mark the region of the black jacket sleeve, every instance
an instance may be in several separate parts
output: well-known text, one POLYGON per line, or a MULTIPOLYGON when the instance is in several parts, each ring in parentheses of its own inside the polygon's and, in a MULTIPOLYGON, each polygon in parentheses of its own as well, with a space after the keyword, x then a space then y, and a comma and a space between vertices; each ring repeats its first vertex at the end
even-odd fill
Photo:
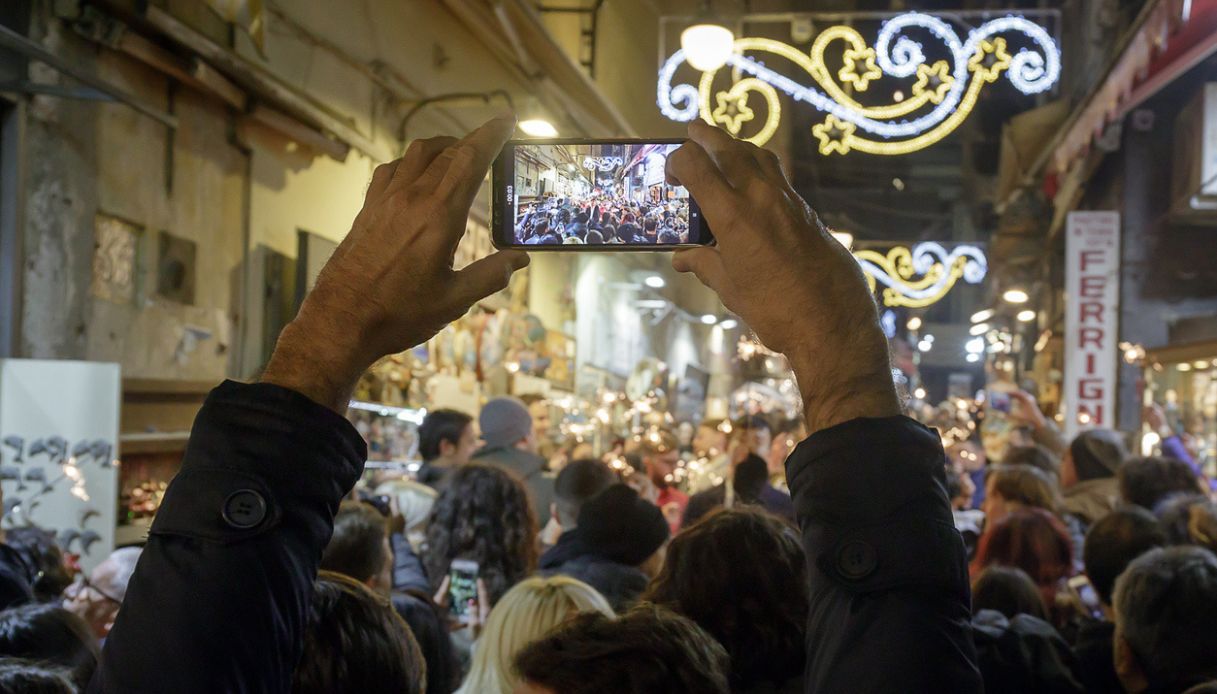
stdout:
POLYGON ((115 624, 103 648, 100 664, 89 692, 287 692, 301 652, 313 581, 341 499, 356 481, 366 457, 366 444, 343 417, 295 392, 273 385, 226 382, 211 392, 196 419, 180 471, 166 493, 115 624))
POLYGON ((970 630, 970 594, 964 546, 954 526, 945 487, 944 456, 939 435, 908 418, 895 417, 880 419, 856 419, 812 435, 787 459, 787 474, 810 567, 812 584, 805 691, 820 694, 839 692, 982 692, 970 630))

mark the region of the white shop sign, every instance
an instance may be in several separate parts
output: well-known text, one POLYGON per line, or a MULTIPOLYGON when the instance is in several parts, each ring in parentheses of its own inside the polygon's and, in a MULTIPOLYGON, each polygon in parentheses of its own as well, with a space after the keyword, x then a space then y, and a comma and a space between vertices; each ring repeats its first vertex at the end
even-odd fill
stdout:
POLYGON ((1119 275, 1120 261, 1120 220, 1118 212, 1076 211, 1068 214, 1066 234, 1065 358, 1062 396, 1065 434, 1070 439, 1082 430, 1094 427, 1113 428, 1115 421, 1115 396, 1117 384, 1119 275))
POLYGON ((0 485, 3 491, 3 523, 6 528, 32 524, 55 532, 64 550, 80 555, 81 565, 89 571, 114 549, 118 477, 117 462, 121 381, 119 364, 75 361, 0 359, 0 485))

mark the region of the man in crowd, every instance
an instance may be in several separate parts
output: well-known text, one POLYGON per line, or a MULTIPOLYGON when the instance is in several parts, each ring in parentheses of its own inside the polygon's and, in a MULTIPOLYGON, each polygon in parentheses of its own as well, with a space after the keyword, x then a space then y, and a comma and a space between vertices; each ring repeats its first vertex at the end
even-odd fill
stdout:
POLYGON ((448 409, 439 409, 427 413, 418 430, 418 450, 422 463, 417 474, 417 481, 435 489, 452 469, 468 462, 477 446, 477 438, 472 425, 472 418, 464 413, 448 409))
POLYGON ((1113 510, 1120 501, 1119 485, 1116 474, 1127 453, 1120 435, 1108 429, 1092 429, 1081 433, 1070 444, 1062 458, 1060 468, 1060 483, 1063 494, 1062 511, 1078 517, 1085 525, 1091 525, 1113 510))
POLYGON ((364 502, 344 501, 335 517, 333 534, 323 553, 320 568, 353 578, 382 597, 390 597, 395 610, 407 624, 418 645, 426 665, 427 691, 451 692, 459 682, 459 668, 445 622, 428 596, 428 584, 421 565, 411 551, 408 544, 396 543, 396 547, 391 547, 387 519, 373 506, 364 502), (399 576, 404 570, 413 576, 399 576))
POLYGON ((1131 694, 1146 692, 1181 693, 1193 686, 1217 680, 1217 613, 1217 556, 1205 549, 1187 546, 1154 549, 1132 562, 1116 583, 1114 596, 1115 630, 1115 667, 1125 691, 1131 694))
POLYGON ((565 533, 559 543, 542 557, 539 567, 543 573, 567 575, 587 583, 604 595, 614 610, 619 612, 633 605, 663 564, 665 546, 669 537, 669 525, 657 506, 640 498, 636 491, 623 484, 614 484, 601 491, 583 505, 578 515, 578 527, 565 533))
POLYGON ((485 445, 472 456, 478 462, 496 465, 517 475, 527 487, 532 505, 537 517, 543 519, 549 516, 553 495, 554 480, 544 469, 546 461, 537 454, 535 434, 532 419, 526 406, 517 399, 504 397, 491 400, 483 407, 479 417, 479 424, 485 445))
MULTIPOLYGON (((463 139, 437 138, 413 143, 401 160, 377 168, 351 231, 332 257, 291 323, 284 329, 259 384, 224 383, 210 394, 197 416, 180 472, 167 492, 94 680, 94 689, 190 692, 288 690, 304 650, 314 580, 339 502, 358 479, 367 446, 343 415, 358 377, 378 358, 422 343, 483 298, 506 287, 512 273, 527 264, 526 254, 500 251, 457 271, 450 263, 491 160, 515 130, 514 120, 497 118, 463 139)), ((873 296, 853 256, 835 241, 787 180, 776 157, 702 122, 692 123, 689 141, 668 157, 668 182, 686 186, 715 232, 718 245, 676 252, 674 268, 695 274, 771 348, 786 355, 798 379, 809 436, 786 461, 811 579, 805 691, 979 692, 982 686, 970 637, 968 580, 964 554, 944 490, 944 458, 939 435, 902 416, 873 296)), ((694 648, 665 650, 657 691, 725 691, 725 659, 703 640, 694 648), (673 673, 704 673, 684 687, 673 673)), ((632 632, 628 615, 610 643, 633 655, 642 633, 659 632, 663 619, 651 614, 632 632)), ((646 653, 622 659, 616 677, 656 671, 637 662, 646 653)), ((576 620, 563 642, 574 643, 584 620, 576 620)), ((548 687, 531 669, 523 668, 527 680, 548 687)), ((404 691, 410 683, 385 682, 404 691)))
POLYGON ((728 433, 732 430, 731 425, 724 420, 705 419, 698 427, 691 442, 692 451, 695 458, 695 464, 690 465, 686 488, 690 494, 694 494, 713 487, 717 480, 727 479, 731 465, 729 452, 728 433))
POLYGON ((676 487, 674 473, 679 462, 679 452, 677 439, 668 432, 663 430, 654 429, 642 435, 639 450, 645 470, 651 482, 658 492, 656 503, 668 521, 672 535, 679 530, 689 496, 676 487))
POLYGON ((1083 553, 1085 573, 1100 604, 1103 618, 1087 620, 1079 628, 1073 647, 1078 661, 1075 671, 1088 692, 1120 692, 1120 683, 1115 670, 1112 647, 1115 630, 1112 607, 1112 594, 1117 579, 1133 560, 1150 550, 1165 545, 1167 541, 1165 534, 1152 514, 1136 506, 1129 506, 1112 512, 1095 523, 1086 534, 1083 553))
POLYGON ((1164 457, 1137 457, 1126 460, 1120 467, 1117 474, 1121 496, 1124 502, 1137 505, 1151 511, 1157 511, 1158 504, 1177 494, 1195 494, 1203 491, 1200 481, 1191 467, 1183 461, 1177 459, 1164 457))
POLYGON ((65 590, 64 607, 82 618, 100 641, 104 642, 111 630, 124 600, 128 586, 141 554, 141 549, 137 547, 123 547, 115 550, 104 560, 96 566, 87 578, 82 572, 75 582, 65 590))
MULTIPOLYGON (((576 528, 579 515, 585 503, 618 481, 616 474, 605 464, 596 460, 582 459, 571 462, 560 471, 555 480, 554 501, 551 507, 551 518, 563 532, 559 537, 559 544, 576 528)), ((542 565, 545 559, 543 555, 542 565)))

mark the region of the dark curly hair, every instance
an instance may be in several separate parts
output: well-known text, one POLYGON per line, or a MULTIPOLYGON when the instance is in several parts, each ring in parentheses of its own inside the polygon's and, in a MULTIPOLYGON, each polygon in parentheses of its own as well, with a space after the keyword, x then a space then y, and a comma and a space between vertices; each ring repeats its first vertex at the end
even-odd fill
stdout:
POLYGON ((452 561, 458 558, 477 561, 479 577, 484 580, 492 603, 496 603, 513 585, 533 572, 537 561, 537 523, 525 488, 519 480, 504 470, 490 465, 470 463, 453 471, 432 509, 427 530, 427 547, 424 561, 433 589, 437 590, 448 572, 452 561))
POLYGON ((809 582, 804 551, 794 531, 777 518, 758 509, 741 508, 715 511, 674 537, 668 549, 665 564, 642 599, 670 608, 696 622, 725 646, 731 661, 730 679, 733 690, 753 687, 766 683, 780 684, 803 673, 805 658, 805 628, 809 607, 809 582))

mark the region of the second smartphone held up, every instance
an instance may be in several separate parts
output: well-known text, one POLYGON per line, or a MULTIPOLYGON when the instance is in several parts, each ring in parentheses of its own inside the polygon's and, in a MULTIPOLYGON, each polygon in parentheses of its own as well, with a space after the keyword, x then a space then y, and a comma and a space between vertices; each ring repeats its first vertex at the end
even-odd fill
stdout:
POLYGON ((606 140, 559 139, 508 141, 494 165, 492 239, 496 247, 530 250, 595 251, 657 251, 713 244, 713 237, 697 205, 683 187, 669 185, 665 180, 666 159, 684 140, 606 140))

